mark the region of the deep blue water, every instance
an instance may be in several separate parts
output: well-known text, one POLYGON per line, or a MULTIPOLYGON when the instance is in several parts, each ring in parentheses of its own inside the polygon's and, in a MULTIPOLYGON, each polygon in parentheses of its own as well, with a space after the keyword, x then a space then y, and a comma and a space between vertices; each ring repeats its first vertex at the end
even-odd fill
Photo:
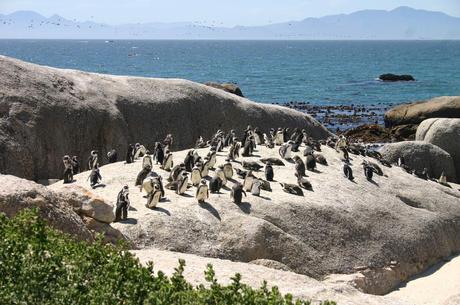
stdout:
POLYGON ((152 77, 183 78, 200 82, 213 81, 238 83, 247 97, 260 102, 278 102, 303 101, 318 104, 352 104, 400 103, 443 95, 460 95, 460 41, 249 41, 118 41, 107 43, 103 41, 35 40, 0 40, 0 54, 44 65, 103 73, 152 77), (383 83, 375 80, 381 73, 412 74, 418 81, 405 83, 383 83))

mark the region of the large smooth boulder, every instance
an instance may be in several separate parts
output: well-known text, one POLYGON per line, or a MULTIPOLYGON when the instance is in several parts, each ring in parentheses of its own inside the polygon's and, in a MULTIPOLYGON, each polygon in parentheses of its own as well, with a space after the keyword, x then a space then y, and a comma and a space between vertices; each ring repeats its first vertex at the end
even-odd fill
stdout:
POLYGON ((399 157, 403 157, 406 163, 409 167, 418 171, 423 171, 424 168, 427 168, 429 175, 435 178, 439 178, 443 171, 445 173, 449 181, 456 182, 456 171, 453 160, 450 154, 441 148, 435 145, 421 141, 406 141, 404 142, 386 144, 380 151, 384 158, 386 160, 392 163, 397 163, 399 157))
POLYGON ((170 132, 174 137, 173 150, 191 147, 199 137, 210 138, 219 128, 227 131, 233 129, 241 132, 247 125, 258 126, 264 133, 273 127, 297 127, 306 129, 313 138, 326 138, 331 134, 314 119, 308 115, 280 106, 259 104, 215 88, 185 80, 173 79, 155 79, 95 74, 72 70, 54 69, 0 56, 0 172, 36 180, 62 177, 62 156, 67 154, 79 156, 82 161, 86 160, 91 150, 97 149, 101 156, 100 161, 103 165, 107 152, 114 148, 119 152, 120 159, 124 158, 128 143, 140 142, 151 149, 155 141, 161 140, 170 132))
MULTIPOLYGON (((158 204, 157 208, 152 210, 145 207, 145 194, 135 189, 130 192, 131 207, 127 220, 110 224, 120 231, 139 249, 161 249, 244 262, 267 260, 281 263, 294 272, 318 278, 334 273, 354 273, 358 270, 369 269, 361 287, 366 291, 382 294, 389 291, 401 281, 460 249, 460 197, 459 186, 453 183, 451 189, 432 181, 425 181, 407 173, 398 167, 387 168, 382 166, 385 176, 375 176, 372 183, 364 177, 362 164, 364 157, 351 155, 355 181, 351 182, 344 177, 339 152, 322 145, 322 153, 328 161, 328 166, 318 165, 318 172, 307 172, 314 191, 304 190, 304 197, 286 194, 279 183, 296 183, 294 164, 286 161, 284 166, 274 166, 276 182, 271 183, 272 192, 262 191, 261 196, 254 196, 248 193, 241 205, 234 204, 229 195, 234 181, 243 182, 236 174, 218 194, 211 194, 206 203, 199 204, 195 198, 196 188, 192 187, 182 197, 171 190, 166 190, 166 199, 158 204), (370 280, 375 274, 379 276, 370 280)), ((106 186, 92 191, 107 202, 114 202, 120 189, 126 184, 132 189, 137 175, 142 166, 140 160, 132 164, 117 163, 101 166, 101 172, 106 186)), ((277 148, 271 149, 258 145, 253 157, 239 158, 239 162, 252 160, 260 163, 259 158, 279 157, 277 148)), ((174 164, 184 161, 187 150, 173 152, 174 164)), ((75 175, 76 184, 84 187, 88 185, 86 174, 75 175)), ((154 164, 153 170, 166 180, 169 174, 154 164)), ((217 155, 217 166, 224 163, 228 150, 217 155)), ((49 187, 57 192, 64 187, 60 182, 49 187)), ((208 153, 209 148, 196 150, 202 157, 208 153)), ((234 162, 233 167, 241 169, 241 164, 234 162)), ((253 173, 259 177, 264 177, 261 171, 253 173)), ((303 158, 303 146, 298 154, 303 158)), ((209 175, 214 176, 212 169, 209 175)))
POLYGON ((417 129, 416 138, 418 140, 427 142, 439 146, 451 155, 453 159, 457 174, 457 179, 460 179, 460 118, 458 119, 429 119, 422 122, 417 129))
POLYGON ((446 96, 444 97, 439 97, 431 99, 427 101, 423 101, 407 104, 403 104, 395 107, 386 112, 384 118, 386 127, 391 127, 399 125, 418 124, 426 119, 433 118, 460 118, 460 96, 446 96))
POLYGON ((96 195, 85 188, 75 185, 66 185, 60 193, 60 196, 67 202, 71 204, 74 209, 79 215, 83 215, 94 219, 100 222, 105 223, 112 223, 115 219, 114 210, 114 206, 108 203, 102 198, 96 195))
POLYGON ((41 217, 51 226, 61 231, 69 234, 78 239, 90 241, 93 240, 93 235, 86 227, 82 220, 73 210, 71 206, 64 201, 59 195, 43 186, 30 181, 9 175, 0 175, 0 211, 11 217, 15 215, 21 210, 29 208, 37 208, 41 217))

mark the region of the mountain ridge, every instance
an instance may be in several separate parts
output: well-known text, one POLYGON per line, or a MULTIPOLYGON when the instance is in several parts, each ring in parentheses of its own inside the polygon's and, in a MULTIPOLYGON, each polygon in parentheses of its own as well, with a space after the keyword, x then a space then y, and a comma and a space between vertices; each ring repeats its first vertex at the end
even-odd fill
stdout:
POLYGON ((56 14, 48 18, 33 11, 19 11, 6 15, 0 15, 0 38, 93 39, 244 39, 289 39, 320 40, 452 40, 460 39, 460 17, 451 16, 445 13, 411 8, 406 6, 401 6, 389 11, 383 10, 362 10, 346 14, 331 15, 317 18, 311 17, 300 20, 265 25, 251 26, 238 25, 233 27, 226 27, 209 25, 199 22, 181 22, 167 23, 161 22, 135 23, 112 25, 90 21, 83 21, 71 20, 56 14))

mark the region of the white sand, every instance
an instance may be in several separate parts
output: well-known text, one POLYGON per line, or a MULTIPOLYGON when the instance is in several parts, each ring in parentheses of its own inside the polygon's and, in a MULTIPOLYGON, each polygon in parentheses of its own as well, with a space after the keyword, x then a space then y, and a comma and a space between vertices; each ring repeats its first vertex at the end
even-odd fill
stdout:
MULTIPOLYGON (((415 305, 444 305, 449 298, 456 295, 460 295, 460 256, 456 256, 450 262, 442 263, 436 265, 425 272, 417 276, 406 284, 406 285, 394 291, 388 295, 408 302, 415 305)), ((460 303, 448 303, 451 304, 460 304, 460 303)))

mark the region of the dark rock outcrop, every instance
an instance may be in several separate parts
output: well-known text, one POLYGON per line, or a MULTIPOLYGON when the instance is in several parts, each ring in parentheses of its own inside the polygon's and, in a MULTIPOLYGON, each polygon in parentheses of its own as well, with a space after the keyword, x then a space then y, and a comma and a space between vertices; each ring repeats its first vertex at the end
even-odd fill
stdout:
POLYGON ((398 75, 389 73, 387 74, 383 74, 379 76, 379 79, 386 82, 390 82, 405 81, 415 81, 414 77, 411 75, 398 75))
POLYGON ((174 137, 173 150, 191 147, 199 136, 210 138, 217 129, 242 131, 248 124, 259 127, 263 132, 268 132, 269 128, 281 126, 306 128, 311 137, 324 138, 331 134, 309 115, 279 106, 258 104, 232 94, 190 81, 174 79, 155 79, 115 76, 87 73, 79 71, 56 69, 27 63, 0 55, 0 154, 0 172, 35 180, 61 177, 63 169, 62 158, 66 154, 78 156, 84 162, 92 149, 98 149, 102 164, 108 151, 115 149, 122 154, 126 152, 127 144, 139 142, 152 149, 154 141, 161 140, 170 132, 174 137))

